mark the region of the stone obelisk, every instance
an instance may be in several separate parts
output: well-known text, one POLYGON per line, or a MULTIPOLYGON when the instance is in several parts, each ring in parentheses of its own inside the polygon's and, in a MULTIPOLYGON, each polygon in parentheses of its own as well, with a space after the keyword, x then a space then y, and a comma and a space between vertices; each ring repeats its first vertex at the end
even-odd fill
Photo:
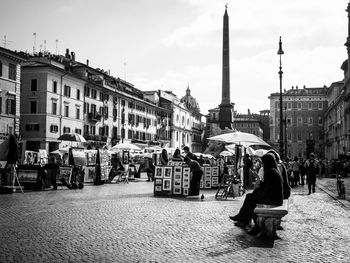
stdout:
POLYGON ((223 49, 222 72, 222 100, 219 106, 219 123, 221 129, 225 129, 225 127, 232 129, 232 105, 230 101, 230 68, 229 45, 229 18, 227 12, 227 4, 225 7, 225 13, 223 17, 223 49))

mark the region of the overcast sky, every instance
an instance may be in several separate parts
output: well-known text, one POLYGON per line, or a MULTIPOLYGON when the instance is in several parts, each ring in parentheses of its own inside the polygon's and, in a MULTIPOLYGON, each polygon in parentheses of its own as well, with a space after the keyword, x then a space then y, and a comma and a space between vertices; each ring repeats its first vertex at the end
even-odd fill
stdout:
POLYGON ((344 79, 340 66, 347 56, 345 44, 347 33, 347 0, 160 0, 101 0, 97 1, 83 0, 7 0, 0 0, 1 7, 0 11, 1 39, 5 36, 8 41, 5 48, 33 52, 34 38, 33 33, 36 32, 36 50, 43 49, 46 39, 46 49, 52 53, 56 53, 56 39, 58 39, 58 54, 64 54, 67 47, 76 53, 76 60, 85 63, 89 58, 90 66, 110 71, 113 76, 125 79, 141 90, 172 90, 180 99, 185 93, 188 83, 192 94, 198 100, 202 114, 207 114, 209 109, 216 107, 221 102, 222 64, 222 27, 225 4, 228 3, 230 34, 230 57, 231 99, 239 113, 246 113, 248 109, 256 113, 269 107, 268 96, 274 92, 279 92, 279 58, 277 54, 279 37, 282 36, 284 54, 282 58, 283 76, 283 88, 288 89, 294 86, 320 87, 344 79))

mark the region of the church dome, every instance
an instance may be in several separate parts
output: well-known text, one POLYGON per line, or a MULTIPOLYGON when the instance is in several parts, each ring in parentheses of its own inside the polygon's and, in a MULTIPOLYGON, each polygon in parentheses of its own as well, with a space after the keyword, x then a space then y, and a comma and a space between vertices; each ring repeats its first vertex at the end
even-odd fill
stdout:
POLYGON ((186 94, 185 96, 181 98, 181 102, 184 103, 184 104, 186 108, 195 112, 200 112, 200 110, 199 105, 196 99, 192 96, 188 85, 186 92, 186 94))

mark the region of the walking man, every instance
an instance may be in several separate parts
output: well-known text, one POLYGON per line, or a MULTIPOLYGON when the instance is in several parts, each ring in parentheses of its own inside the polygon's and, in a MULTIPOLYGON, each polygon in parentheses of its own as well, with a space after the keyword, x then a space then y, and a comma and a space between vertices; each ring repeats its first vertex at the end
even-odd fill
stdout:
POLYGON ((311 195, 311 189, 313 193, 315 193, 315 189, 316 177, 318 173, 318 163, 313 153, 310 153, 310 158, 305 162, 306 174, 307 178, 308 190, 309 190, 308 195, 311 195))

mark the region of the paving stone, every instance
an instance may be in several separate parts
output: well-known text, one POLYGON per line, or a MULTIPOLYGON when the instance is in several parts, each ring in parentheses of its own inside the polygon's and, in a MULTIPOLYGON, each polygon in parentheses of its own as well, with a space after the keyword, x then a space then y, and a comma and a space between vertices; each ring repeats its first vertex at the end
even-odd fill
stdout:
POLYGON ((203 190, 205 200, 167 197, 154 197, 153 192, 153 184, 148 182, 130 182, 130 184, 110 184, 85 187, 81 190, 65 190, 18 193, 0 196, 0 262, 265 262, 350 262, 350 249, 347 245, 350 241, 350 210, 317 187, 315 194, 307 196, 307 186, 293 188, 289 204, 289 212, 282 222, 283 230, 278 232, 280 239, 272 241, 248 235, 245 229, 235 227, 229 217, 237 213, 243 202, 244 196, 226 201, 217 201, 214 197, 216 190, 203 190))

